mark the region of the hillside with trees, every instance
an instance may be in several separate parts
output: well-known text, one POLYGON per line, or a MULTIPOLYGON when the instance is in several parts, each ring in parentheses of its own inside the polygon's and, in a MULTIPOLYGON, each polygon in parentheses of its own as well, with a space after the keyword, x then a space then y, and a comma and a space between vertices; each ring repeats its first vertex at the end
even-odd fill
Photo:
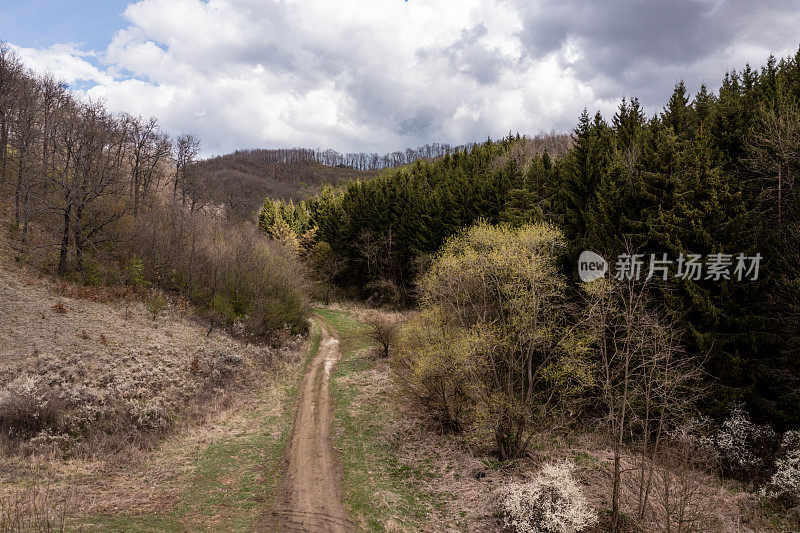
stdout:
MULTIPOLYGON (((0 316, 0 531, 50 531, 107 529, 106 517, 158 499, 173 489, 148 483, 135 490, 136 479, 175 479, 172 473, 157 472, 156 451, 173 446, 168 463, 183 462, 188 473, 211 445, 193 439, 208 429, 209 444, 224 418, 270 393, 272 400, 268 434, 284 435, 291 431, 291 416, 283 416, 291 385, 297 382, 311 312, 304 267, 291 251, 260 233, 255 226, 230 217, 209 196, 204 177, 195 170, 201 141, 191 134, 168 135, 156 119, 110 112, 102 102, 84 99, 51 76, 33 73, 5 43, 0 48, 0 316)), ((237 460, 242 476, 280 470, 281 438, 269 443, 277 450, 271 462, 237 460)), ((202 528, 203 513, 189 517, 190 529, 202 528)), ((236 434, 252 438, 252 429, 240 423, 236 434)), ((120 526, 120 530, 141 530, 143 523, 120 526)), ((202 505, 219 513, 222 505, 206 502, 202 505)), ((182 475, 182 486, 191 488, 193 479, 182 475)))
POLYGON ((0 186, 4 208, 9 208, 9 244, 17 261, 93 286, 125 286, 148 297, 161 298, 160 292, 192 302, 212 326, 241 324, 247 336, 266 340, 286 329, 296 333, 305 330, 308 307, 302 268, 291 254, 241 221, 225 216, 208 193, 213 187, 196 167, 200 141, 189 133, 172 138, 162 130, 156 119, 109 113, 101 102, 79 99, 51 76, 39 76, 28 70, 5 44, 0 49, 0 186))
POLYGON ((335 187, 358 179, 367 180, 376 175, 378 170, 358 170, 351 167, 326 165, 307 155, 304 149, 289 150, 281 157, 276 156, 277 150, 242 150, 229 154, 197 161, 194 170, 202 179, 205 186, 203 193, 210 201, 224 209, 229 217, 240 219, 252 218, 259 210, 264 197, 268 197, 297 202, 321 192, 325 186, 335 187))
MULTIPOLYGON (((326 301, 332 293, 398 309, 415 309, 398 335, 377 319, 366 322, 385 355, 395 345, 389 366, 400 393, 438 429, 510 463, 527 457, 536 438, 575 435, 594 427, 609 455, 608 515, 600 520, 603 528, 619 532, 635 526, 693 531, 726 528, 713 515, 709 484, 693 475, 720 475, 738 480, 789 510, 798 503, 796 429, 800 424, 800 339, 798 335, 800 198, 794 188, 800 169, 800 50, 797 55, 726 73, 716 93, 703 86, 693 96, 680 81, 660 112, 647 117, 636 98, 622 100, 611 118, 584 110, 570 137, 511 135, 384 172, 371 181, 357 181, 297 203, 267 197, 258 224, 270 236, 291 246, 308 263, 326 301), (578 258, 585 249, 606 258, 607 276, 590 282, 578 278, 578 258)), ((547 463, 536 481, 504 495, 505 525, 516 531, 578 531, 597 522, 571 488, 570 466, 547 463), (546 491, 570 509, 572 524, 528 529, 542 511, 539 491, 546 491)))
POLYGON ((319 193, 326 187, 338 188, 352 181, 368 181, 384 170, 408 165, 419 160, 436 160, 457 149, 469 149, 473 144, 454 147, 446 143, 432 143, 416 148, 384 154, 370 153, 341 153, 331 149, 307 149, 303 148, 238 150, 233 153, 196 161, 191 170, 199 175, 204 187, 195 187, 194 196, 202 196, 212 203, 224 209, 228 216, 240 219, 250 217, 260 209, 263 198, 267 197, 279 200, 297 202, 319 193))

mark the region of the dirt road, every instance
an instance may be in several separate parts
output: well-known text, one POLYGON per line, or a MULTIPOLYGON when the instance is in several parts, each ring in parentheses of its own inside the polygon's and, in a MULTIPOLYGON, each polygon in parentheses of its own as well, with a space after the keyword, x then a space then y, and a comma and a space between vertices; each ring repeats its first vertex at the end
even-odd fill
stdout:
POLYGON ((331 370, 339 355, 339 342, 323 328, 319 351, 311 363, 302 384, 291 440, 286 451, 286 467, 282 499, 280 498, 273 514, 275 527, 280 531, 331 532, 345 532, 353 530, 352 523, 342 505, 340 483, 336 461, 330 438, 330 407, 329 390, 331 370))

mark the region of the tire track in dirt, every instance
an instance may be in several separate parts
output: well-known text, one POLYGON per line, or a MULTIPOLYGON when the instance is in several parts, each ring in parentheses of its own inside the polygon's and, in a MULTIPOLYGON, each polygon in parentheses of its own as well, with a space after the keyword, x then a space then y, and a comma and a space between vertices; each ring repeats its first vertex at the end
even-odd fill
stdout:
POLYGON ((330 437, 331 408, 329 394, 331 370, 339 356, 339 342, 322 326, 320 348, 312 361, 304 378, 295 418, 292 436, 285 453, 285 466, 282 495, 273 512, 273 527, 280 531, 335 532, 348 532, 353 530, 353 525, 342 503, 340 482, 336 460, 330 437))

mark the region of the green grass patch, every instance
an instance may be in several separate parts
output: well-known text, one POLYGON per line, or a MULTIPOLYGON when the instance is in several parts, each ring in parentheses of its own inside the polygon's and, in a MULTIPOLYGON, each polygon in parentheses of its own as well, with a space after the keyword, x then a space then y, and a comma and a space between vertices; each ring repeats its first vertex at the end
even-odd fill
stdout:
POLYGON ((247 531, 254 530, 258 520, 274 506, 281 480, 281 459, 289 438, 298 394, 304 371, 319 349, 321 334, 316 325, 312 332, 307 356, 300 367, 281 376, 279 400, 283 403, 278 414, 268 407, 239 413, 248 422, 243 430, 198 450, 193 470, 176 481, 176 486, 184 487, 172 509, 163 515, 120 515, 85 517, 79 521, 83 531, 247 531))

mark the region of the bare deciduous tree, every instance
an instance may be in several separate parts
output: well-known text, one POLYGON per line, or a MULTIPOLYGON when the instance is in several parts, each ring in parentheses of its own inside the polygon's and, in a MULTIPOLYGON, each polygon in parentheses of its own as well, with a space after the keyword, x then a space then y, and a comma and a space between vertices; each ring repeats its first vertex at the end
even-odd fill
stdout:
POLYGON ((390 349, 396 344, 399 336, 400 326, 400 322, 396 316, 392 316, 380 313, 374 313, 366 320, 367 330, 366 336, 379 347, 381 357, 388 358, 390 349))
POLYGON ((622 462, 623 453, 627 450, 638 451, 643 459, 638 466, 638 481, 637 514, 640 519, 644 514, 652 488, 654 471, 652 466, 666 432, 682 419, 694 398, 693 385, 700 369, 696 360, 685 353, 681 345, 679 333, 651 301, 647 284, 632 280, 600 279, 589 285, 589 319, 596 336, 597 353, 598 401, 606 413, 605 425, 613 452, 612 491, 612 529, 618 532, 620 525, 622 476, 624 472, 622 462))
POLYGON ((172 146, 168 136, 160 131, 157 120, 153 118, 146 120, 128 115, 124 115, 123 120, 129 135, 128 162, 130 169, 129 193, 133 201, 133 215, 135 219, 138 215, 141 205, 152 188, 157 188, 160 180, 159 167, 171 153, 172 146))
POLYGON ((0 41, 0 180, 4 177, 6 170, 8 145, 10 126, 10 115, 14 105, 12 101, 14 98, 15 88, 19 80, 22 70, 21 63, 16 55, 6 43, 0 41))
POLYGON ((759 198, 765 203, 774 205, 778 224, 782 223, 783 207, 794 194, 794 183, 796 174, 800 168, 800 111, 795 103, 785 99, 778 99, 767 105, 761 105, 750 137, 747 143, 748 155, 745 162, 759 179, 758 184, 759 198))
POLYGON ((40 94, 40 88, 36 81, 24 75, 18 79, 14 91, 14 112, 9 114, 12 136, 11 144, 16 154, 15 219, 16 224, 21 227, 23 245, 26 241, 30 214, 30 196, 36 170, 35 159, 35 144, 38 139, 40 131, 38 121, 39 117, 38 110, 40 94))
POLYGON ((175 172, 173 182, 173 199, 177 198, 179 188, 181 192, 182 205, 186 205, 186 197, 187 191, 191 190, 190 179, 190 174, 196 161, 200 146, 200 141, 193 134, 183 133, 176 138, 174 148, 175 172))

